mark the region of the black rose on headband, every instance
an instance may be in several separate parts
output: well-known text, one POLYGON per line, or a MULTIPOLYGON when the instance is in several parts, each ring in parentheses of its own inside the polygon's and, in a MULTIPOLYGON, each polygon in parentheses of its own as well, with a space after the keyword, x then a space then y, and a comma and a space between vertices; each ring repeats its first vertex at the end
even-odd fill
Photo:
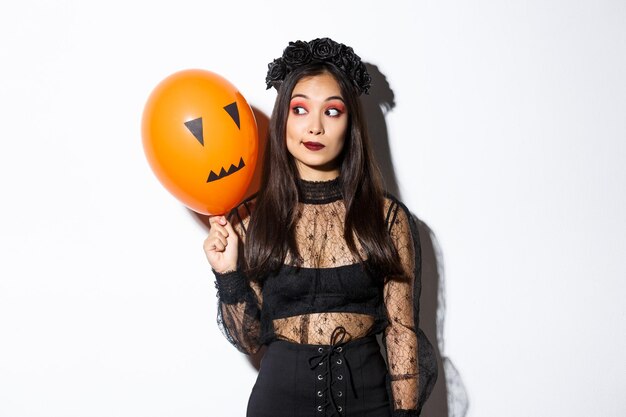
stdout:
POLYGON ((337 43, 328 38, 324 38, 311 41, 310 45, 313 59, 320 60, 320 61, 329 59, 337 54, 339 47, 337 43))
POLYGON ((332 61, 338 68, 347 73, 350 73, 356 61, 360 62, 360 58, 355 54, 352 48, 344 45, 341 45, 337 54, 332 57, 332 61))
POLYGON ((354 81, 357 86, 364 85, 368 86, 368 90, 371 83, 371 78, 364 64, 360 63, 357 67, 354 68, 352 75, 354 81))
POLYGON ((299 66, 304 64, 310 62, 311 58, 311 53, 309 45, 305 42, 301 41, 294 42, 290 42, 288 47, 284 51, 283 56, 283 60, 288 69, 292 69, 299 66))
POLYGON ((266 83, 269 88, 274 85, 280 83, 285 78, 287 71, 285 64, 283 60, 279 58, 280 59, 275 59, 272 63, 268 64, 268 70, 266 78, 266 83))
POLYGON ((341 71, 352 83, 359 93, 368 93, 371 83, 371 79, 365 66, 358 55, 356 55, 351 47, 336 42, 329 38, 318 38, 309 42, 301 41, 290 42, 288 46, 284 49, 282 57, 276 59, 268 65, 268 72, 266 78, 267 88, 273 87, 278 88, 287 75, 295 69, 301 66, 317 62, 331 64, 341 71))

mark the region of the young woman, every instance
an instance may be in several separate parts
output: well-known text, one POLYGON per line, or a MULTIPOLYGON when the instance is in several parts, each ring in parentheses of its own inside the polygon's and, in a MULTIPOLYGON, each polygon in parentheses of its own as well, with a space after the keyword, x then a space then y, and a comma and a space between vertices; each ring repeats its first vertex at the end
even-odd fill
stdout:
POLYGON ((383 192, 380 175, 372 157, 358 95, 369 90, 370 78, 363 63, 351 48, 324 37, 310 42, 291 42, 281 57, 270 63, 266 83, 279 91, 271 120, 259 194, 244 202, 227 217, 214 215, 204 249, 216 277, 219 299, 218 320, 226 338, 242 352, 254 353, 263 345, 268 345, 248 405, 247 417, 318 416, 417 416, 436 379, 436 363, 431 346, 417 326, 420 260, 419 241, 414 221, 405 206, 383 192), (386 362, 375 335, 383 332, 386 362))

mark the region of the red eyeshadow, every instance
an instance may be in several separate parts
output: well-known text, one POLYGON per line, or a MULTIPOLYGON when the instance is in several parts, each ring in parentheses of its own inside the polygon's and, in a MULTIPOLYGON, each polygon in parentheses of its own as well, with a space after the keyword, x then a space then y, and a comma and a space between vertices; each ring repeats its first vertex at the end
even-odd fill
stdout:
POLYGON ((329 107, 335 108, 341 112, 342 113, 346 112, 345 111, 345 106, 342 102, 338 101, 330 104, 329 107))
POLYGON ((307 107, 304 102, 297 101, 293 101, 292 100, 291 105, 292 108, 297 107, 303 107, 303 108, 308 110, 307 107))

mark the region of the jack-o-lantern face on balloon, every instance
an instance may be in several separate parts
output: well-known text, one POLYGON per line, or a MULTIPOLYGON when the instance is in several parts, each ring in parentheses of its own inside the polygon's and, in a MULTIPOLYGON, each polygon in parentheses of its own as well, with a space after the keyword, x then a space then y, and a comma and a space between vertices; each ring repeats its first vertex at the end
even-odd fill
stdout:
POLYGON ((185 70, 174 74, 162 81, 152 92, 144 109, 142 127, 144 151, 153 171, 164 187, 190 209, 202 214, 223 214, 238 204, 245 194, 254 174, 258 150, 258 132, 253 112, 245 99, 233 85, 217 74, 202 70, 185 70))

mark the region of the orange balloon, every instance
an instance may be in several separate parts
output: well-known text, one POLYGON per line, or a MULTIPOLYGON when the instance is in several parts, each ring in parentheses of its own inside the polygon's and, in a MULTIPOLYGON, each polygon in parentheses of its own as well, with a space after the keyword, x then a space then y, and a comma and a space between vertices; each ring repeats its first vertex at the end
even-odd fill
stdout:
POLYGON ((144 151, 151 168, 163 186, 187 207, 201 214, 224 214, 237 205, 242 199, 252 179, 258 157, 258 132, 254 115, 247 101, 231 83, 219 75, 206 70, 190 69, 172 74, 157 85, 150 95, 144 109, 142 121, 142 134, 144 151))

